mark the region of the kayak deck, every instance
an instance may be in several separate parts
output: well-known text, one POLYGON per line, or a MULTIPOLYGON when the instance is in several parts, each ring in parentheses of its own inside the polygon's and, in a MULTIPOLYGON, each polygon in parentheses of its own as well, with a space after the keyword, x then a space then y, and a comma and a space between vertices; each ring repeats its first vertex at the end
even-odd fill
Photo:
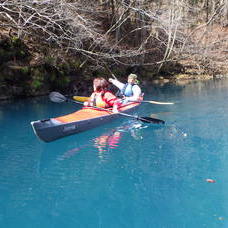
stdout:
MULTIPOLYGON (((52 118, 60 122, 65 123, 70 123, 70 122, 86 120, 104 116, 108 115, 112 115, 117 114, 112 112, 112 109, 107 109, 107 111, 96 109, 98 108, 87 107, 85 107, 80 110, 70 114, 55 118, 52 118)), ((131 103, 120 107, 119 111, 121 112, 125 112, 124 111, 132 108, 139 105, 139 103, 131 103)))

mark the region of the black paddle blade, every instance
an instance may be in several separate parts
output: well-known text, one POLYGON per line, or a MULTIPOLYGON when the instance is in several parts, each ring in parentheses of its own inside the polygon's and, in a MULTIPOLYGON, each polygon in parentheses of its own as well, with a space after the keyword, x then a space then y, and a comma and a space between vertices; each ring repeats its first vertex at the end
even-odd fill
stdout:
POLYGON ((49 99, 53 102, 59 103, 67 101, 67 98, 63 95, 58 92, 51 92, 49 95, 49 99))
POLYGON ((138 117, 138 121, 139 120, 146 123, 163 124, 165 124, 165 121, 159 119, 148 117, 138 117))

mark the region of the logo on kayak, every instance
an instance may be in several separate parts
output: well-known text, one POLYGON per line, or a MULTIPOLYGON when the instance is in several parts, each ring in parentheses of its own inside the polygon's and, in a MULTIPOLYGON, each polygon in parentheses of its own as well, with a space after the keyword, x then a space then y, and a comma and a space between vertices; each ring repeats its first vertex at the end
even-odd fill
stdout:
POLYGON ((63 130, 64 132, 74 130, 76 129, 76 125, 71 125, 69 126, 64 126, 63 130))

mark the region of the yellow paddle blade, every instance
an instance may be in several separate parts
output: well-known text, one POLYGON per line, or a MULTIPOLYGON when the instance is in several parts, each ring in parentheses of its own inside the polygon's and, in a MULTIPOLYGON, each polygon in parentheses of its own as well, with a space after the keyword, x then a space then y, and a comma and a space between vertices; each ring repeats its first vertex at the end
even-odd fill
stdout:
POLYGON ((75 96, 73 96, 73 99, 77 101, 83 102, 88 101, 89 97, 75 96))

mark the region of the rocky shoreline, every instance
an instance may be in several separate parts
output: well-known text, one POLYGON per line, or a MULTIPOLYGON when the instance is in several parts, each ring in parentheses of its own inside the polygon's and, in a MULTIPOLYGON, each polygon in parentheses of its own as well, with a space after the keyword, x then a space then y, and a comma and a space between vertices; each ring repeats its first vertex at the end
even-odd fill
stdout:
MULTIPOLYGON (((162 86, 166 84, 174 84, 182 86, 193 82, 194 81, 204 81, 208 80, 219 79, 228 78, 228 75, 218 75, 214 76, 208 75, 195 75, 179 74, 170 79, 162 77, 148 81, 143 81, 143 85, 146 85, 149 81, 150 85, 157 85, 162 86)), ((43 96, 48 95, 51 91, 49 89, 37 92, 33 94, 27 95, 26 96, 20 93, 24 90, 23 89, 22 87, 12 86, 10 88, 6 86, 2 85, 0 87, 0 102, 6 100, 22 98, 33 97, 43 96)), ((92 92, 91 83, 87 81, 88 82, 84 83, 84 88, 75 88, 75 92, 71 92, 67 94, 69 95, 76 95, 87 96, 92 92)))

